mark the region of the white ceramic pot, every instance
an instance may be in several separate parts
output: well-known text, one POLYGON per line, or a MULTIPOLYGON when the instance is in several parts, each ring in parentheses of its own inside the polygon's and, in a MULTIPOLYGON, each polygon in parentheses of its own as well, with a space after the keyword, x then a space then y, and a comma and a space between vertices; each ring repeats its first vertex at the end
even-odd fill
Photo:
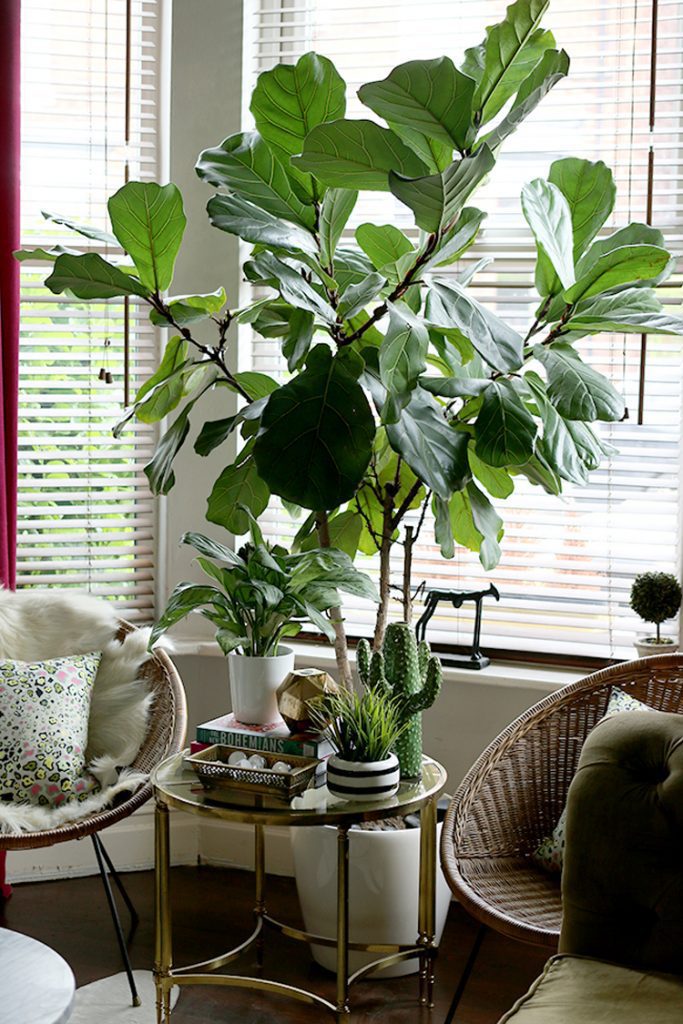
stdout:
POLYGON ((398 790, 400 779, 400 772, 398 758, 393 752, 388 757, 380 761, 370 762, 356 762, 348 761, 336 755, 332 755, 327 762, 327 787, 334 795, 348 800, 361 799, 365 801, 379 801, 394 796, 398 790))
POLYGON ((237 720, 245 724, 268 724, 280 720, 276 696, 276 691, 285 678, 294 668, 294 653, 292 649, 280 645, 278 655, 273 657, 248 657, 232 652, 228 657, 228 662, 232 710, 237 720))
MULTIPOLYGON (((352 828, 349 833, 349 937, 352 942, 414 944, 418 934, 419 870, 420 829, 368 831, 352 828)), ((333 937, 336 933, 337 833, 333 826, 313 828, 291 828, 291 834, 297 887, 306 930, 315 934, 333 937)), ((450 902, 450 891, 441 870, 437 865, 436 911, 436 943, 440 942, 450 902)), ((312 953, 316 962, 331 971, 336 970, 336 948, 312 945, 312 953)), ((395 965, 380 972, 378 978, 406 976, 417 972, 420 961, 416 959, 395 965)), ((353 972, 379 958, 379 954, 350 951, 348 968, 353 972)), ((438 824, 439 839, 442 825, 438 824)))
POLYGON ((634 641, 634 645, 640 658, 648 657, 653 655, 675 653, 678 649, 678 642, 674 638, 668 637, 661 637, 658 643, 655 637, 647 637, 643 636, 634 641))

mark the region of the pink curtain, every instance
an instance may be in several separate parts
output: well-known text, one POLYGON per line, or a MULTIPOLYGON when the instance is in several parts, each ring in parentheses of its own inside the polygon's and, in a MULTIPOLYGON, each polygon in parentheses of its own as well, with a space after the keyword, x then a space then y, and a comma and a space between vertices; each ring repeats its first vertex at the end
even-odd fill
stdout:
MULTIPOLYGON (((0 118, 0 583, 11 588, 15 586, 16 555, 17 424, 19 319, 19 268, 11 253, 19 247, 20 236, 19 209, 20 144, 20 0, 3 0, 0 25, 0 101, 4 109, 0 118)), ((9 896, 12 890, 5 883, 5 852, 0 850, 0 898, 9 896)))

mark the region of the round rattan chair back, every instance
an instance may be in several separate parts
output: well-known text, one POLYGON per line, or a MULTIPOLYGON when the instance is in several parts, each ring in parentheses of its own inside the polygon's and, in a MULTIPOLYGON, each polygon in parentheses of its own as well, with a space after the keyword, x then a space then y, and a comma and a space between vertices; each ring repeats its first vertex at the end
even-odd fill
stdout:
POLYGON ((630 662, 602 670, 541 700, 505 729, 480 756, 456 791, 445 818, 441 843, 441 862, 453 894, 476 919, 510 937, 551 948, 557 946, 561 917, 560 876, 548 873, 536 865, 531 856, 543 839, 551 834, 561 814, 586 735, 604 715, 612 687, 618 687, 657 710, 683 713, 683 654, 671 654, 630 662))
MULTIPOLYGON (((167 654, 160 649, 141 668, 140 677, 146 679, 154 696, 146 737, 131 767, 147 775, 167 756, 182 749, 186 735, 187 713, 185 693, 179 674, 167 654)), ((0 850, 29 849, 48 846, 73 839, 79 839, 101 830, 131 814, 152 796, 152 785, 147 783, 131 794, 123 794, 108 808, 57 828, 42 831, 0 835, 0 850)), ((120 640, 135 627, 122 621, 117 635, 120 640)))

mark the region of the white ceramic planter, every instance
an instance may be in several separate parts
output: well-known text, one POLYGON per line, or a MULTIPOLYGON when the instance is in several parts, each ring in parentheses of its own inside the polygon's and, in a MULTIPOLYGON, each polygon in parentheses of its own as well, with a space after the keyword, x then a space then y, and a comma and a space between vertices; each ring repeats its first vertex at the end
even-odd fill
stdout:
MULTIPOLYGON (((353 828, 349 833, 349 936, 351 942, 415 944, 418 932, 419 862, 420 828, 386 831, 366 831, 353 828)), ((306 930, 319 935, 334 936, 336 932, 337 831, 333 826, 316 828, 294 828, 290 830, 294 857, 296 882, 306 930)), ((437 865, 436 913, 436 943, 440 942, 450 902, 450 891, 441 870, 437 865)), ((331 971, 336 969, 336 948, 312 945, 312 953, 316 962, 331 971)), ((417 972, 419 962, 415 959, 395 965, 379 973, 378 978, 403 976, 417 972)), ((352 972, 377 959, 379 954, 350 951, 349 967, 352 972)), ((438 838, 442 826, 438 824, 438 838)))
POLYGON ((327 761, 327 786, 330 792, 337 796, 347 800, 361 799, 365 801, 377 801, 384 800, 395 795, 399 787, 400 777, 399 763, 396 755, 392 753, 382 761, 364 763, 348 761, 336 755, 332 755, 327 761))
POLYGON ((273 657, 248 657, 232 652, 227 659, 229 674, 232 710, 238 721, 247 724, 267 724, 280 720, 276 696, 277 689, 294 666, 294 653, 292 649, 280 646, 278 655, 273 657))
POLYGON ((668 637, 662 637, 658 644, 655 638, 649 637, 640 637, 634 642, 639 658, 648 657, 659 654, 664 654, 675 653, 678 649, 678 643, 674 638, 668 637))

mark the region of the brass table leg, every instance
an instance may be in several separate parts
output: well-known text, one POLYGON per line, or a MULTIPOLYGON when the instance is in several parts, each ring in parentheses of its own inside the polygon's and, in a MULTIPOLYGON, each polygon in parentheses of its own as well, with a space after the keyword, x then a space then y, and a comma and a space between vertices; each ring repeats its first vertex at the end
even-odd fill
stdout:
POLYGON ((170 1020, 170 999, 171 985, 170 972, 172 965, 171 924, 169 876, 169 811, 165 805, 157 802, 155 812, 155 952, 154 973, 156 989, 156 1010, 157 1024, 167 1024, 170 1020))
MULTIPOLYGON (((255 824, 255 903, 254 912, 256 923, 263 925, 263 918, 266 912, 265 895, 265 858, 264 829, 262 825, 255 824)), ((257 939, 256 948, 257 964, 259 968, 263 968, 264 952, 264 933, 262 927, 257 939)))
POLYGON ((338 848, 337 865, 338 869, 337 880, 337 1014, 345 1014, 349 1012, 348 1001, 348 928, 349 906, 348 881, 349 845, 348 836, 348 826, 339 825, 337 830, 338 848))
POLYGON ((431 798, 421 809, 420 862, 418 934, 418 944, 425 950, 420 957, 419 984, 420 1005, 433 1006, 434 966, 434 957, 433 953, 435 929, 436 857, 436 829, 437 821, 436 798, 431 798))

